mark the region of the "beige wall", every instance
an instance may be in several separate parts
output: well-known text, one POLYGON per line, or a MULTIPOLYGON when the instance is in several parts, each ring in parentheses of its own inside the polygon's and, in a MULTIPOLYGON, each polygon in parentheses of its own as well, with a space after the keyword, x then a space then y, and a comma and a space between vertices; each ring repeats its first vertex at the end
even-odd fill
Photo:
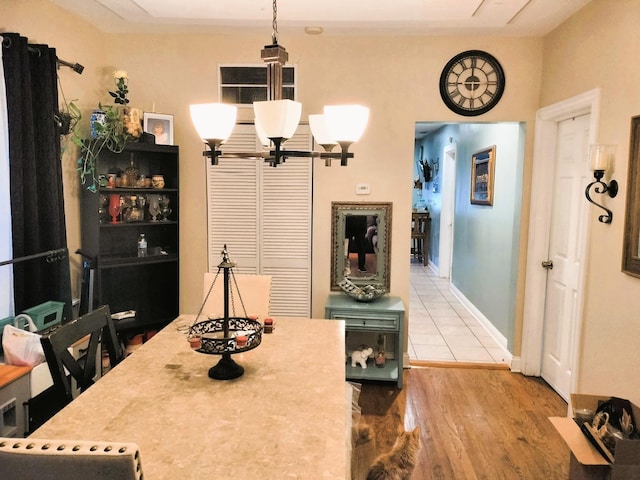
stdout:
POLYGON ((579 391, 587 393, 612 394, 640 403, 640 389, 638 385, 638 368, 640 364, 640 279, 621 273, 621 267, 629 145, 630 117, 640 114, 640 69, 637 60, 640 49, 640 32, 637 25, 640 14, 640 0, 595 0, 546 38, 544 44, 544 72, 541 93, 541 106, 546 106, 595 88, 601 88, 601 107, 597 143, 617 144, 616 160, 612 176, 620 183, 620 191, 615 199, 606 198, 605 203, 613 211, 614 219, 610 226, 597 222, 600 210, 593 209, 587 263, 586 303, 584 308, 582 348, 578 384, 579 391))
MULTIPOLYGON (((372 37, 281 35, 280 40, 290 53, 290 62, 298 65, 299 99, 304 105, 303 115, 316 112, 325 104, 350 101, 363 103, 371 108, 370 124, 362 140, 352 148, 356 156, 347 168, 316 166, 314 186, 313 279, 313 317, 322 317, 329 288, 331 231, 330 226, 330 201, 393 201, 391 293, 400 296, 409 307, 409 241, 413 164, 414 127, 415 121, 467 121, 448 110, 440 98, 438 88, 439 75, 446 62, 457 53, 469 49, 486 49, 501 61, 508 81, 505 93, 498 107, 474 121, 523 121, 528 125, 523 200, 521 261, 516 332, 520 331, 527 231, 534 116, 539 104, 542 58, 542 39, 483 37, 372 37), (355 183, 371 184, 371 196, 355 196, 355 183)), ((3 10, 3 22, 6 31, 17 31, 31 38, 57 47, 60 58, 81 63, 87 68, 81 77, 65 68, 60 73, 66 97, 70 99, 78 98, 88 112, 100 101, 109 102, 107 90, 113 88, 110 77, 114 68, 128 71, 132 105, 149 111, 155 103, 157 112, 175 114, 175 141, 181 148, 181 306, 181 312, 195 312, 199 306, 203 273, 207 268, 204 162, 201 143, 190 123, 188 104, 195 102, 217 100, 217 64, 222 63, 260 63, 259 51, 269 39, 268 25, 263 36, 173 34, 159 35, 110 35, 95 29, 44 0, 10 0, 3 10)), ((65 163, 65 190, 70 252, 79 246, 78 188, 74 173, 74 160, 66 158, 65 163)), ((515 354, 519 353, 520 343, 517 339, 515 354)))

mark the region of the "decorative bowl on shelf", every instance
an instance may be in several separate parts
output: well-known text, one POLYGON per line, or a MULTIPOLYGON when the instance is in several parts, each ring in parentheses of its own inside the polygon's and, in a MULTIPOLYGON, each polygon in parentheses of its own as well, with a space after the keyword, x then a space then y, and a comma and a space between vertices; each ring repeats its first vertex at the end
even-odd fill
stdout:
POLYGON ((358 286, 345 277, 338 284, 342 290, 357 301, 364 302, 370 302, 386 294, 387 293, 385 289, 378 286, 370 285, 358 286))

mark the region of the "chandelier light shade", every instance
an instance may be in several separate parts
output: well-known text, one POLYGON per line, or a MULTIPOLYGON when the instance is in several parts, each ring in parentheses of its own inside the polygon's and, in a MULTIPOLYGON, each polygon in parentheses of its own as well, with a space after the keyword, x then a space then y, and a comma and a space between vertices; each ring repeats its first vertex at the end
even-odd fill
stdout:
POLYGON ((261 144, 263 147, 268 148, 271 144, 271 142, 266 133, 255 117, 254 118, 254 125, 256 132, 261 144))
POLYGON ((237 109, 235 106, 218 103, 207 103, 203 104, 194 104, 190 106, 191 117, 195 128, 202 139, 211 145, 212 149, 217 150, 222 143, 230 136, 235 125, 237 116, 237 109))
POLYGON ((219 157, 240 158, 258 158, 263 159, 275 167, 289 157, 325 158, 325 165, 330 166, 332 159, 341 159, 341 165, 346 166, 348 158, 353 158, 353 154, 348 152, 349 146, 360 139, 368 122, 369 109, 359 105, 344 105, 324 106, 324 115, 309 115, 310 127, 315 140, 324 150, 323 152, 286 150, 282 145, 294 135, 301 118, 302 103, 282 98, 282 68, 288 58, 287 50, 277 43, 277 0, 273 0, 272 44, 265 46, 261 53, 261 57, 267 65, 267 101, 254 102, 254 122, 257 134, 262 145, 268 149, 272 144, 273 148, 266 152, 236 153, 224 153, 219 150, 221 144, 230 136, 236 121, 236 106, 215 103, 191 105, 191 114, 194 125, 200 136, 210 146, 210 151, 204 151, 203 155, 211 158, 212 165, 217 165, 219 157), (333 154, 332 149, 337 143, 341 146, 341 152, 333 154))
POLYGON ((316 142, 328 151, 334 146, 338 143, 329 130, 326 120, 326 116, 323 114, 311 114, 308 118, 312 134, 316 142))
POLYGON ((253 105, 256 125, 259 125, 269 139, 276 139, 278 138, 286 140, 292 137, 300 121, 302 109, 302 104, 294 101, 285 99, 285 100, 266 101, 254 102, 253 105))

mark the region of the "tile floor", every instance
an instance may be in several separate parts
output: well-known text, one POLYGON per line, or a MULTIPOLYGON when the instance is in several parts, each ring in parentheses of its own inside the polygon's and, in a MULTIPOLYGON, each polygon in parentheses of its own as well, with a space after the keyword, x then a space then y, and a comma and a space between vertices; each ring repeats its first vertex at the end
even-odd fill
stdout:
POLYGON ((449 290, 449 280, 438 278, 429 267, 425 267, 419 262, 412 260, 410 271, 410 296, 409 339, 408 352, 411 361, 426 362, 457 362, 491 364, 505 364, 502 350, 489 334, 455 297, 449 290))

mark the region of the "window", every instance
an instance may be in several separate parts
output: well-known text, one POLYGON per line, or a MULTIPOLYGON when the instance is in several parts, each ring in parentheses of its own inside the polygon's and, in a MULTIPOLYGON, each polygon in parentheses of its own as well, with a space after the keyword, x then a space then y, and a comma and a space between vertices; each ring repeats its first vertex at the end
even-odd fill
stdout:
MULTIPOLYGON (((220 85, 220 102, 241 105, 251 105, 255 101, 263 101, 267 99, 267 65, 255 66, 234 66, 224 65, 219 67, 220 85)), ((283 99, 295 100, 295 67, 291 66, 283 66, 283 99)))

